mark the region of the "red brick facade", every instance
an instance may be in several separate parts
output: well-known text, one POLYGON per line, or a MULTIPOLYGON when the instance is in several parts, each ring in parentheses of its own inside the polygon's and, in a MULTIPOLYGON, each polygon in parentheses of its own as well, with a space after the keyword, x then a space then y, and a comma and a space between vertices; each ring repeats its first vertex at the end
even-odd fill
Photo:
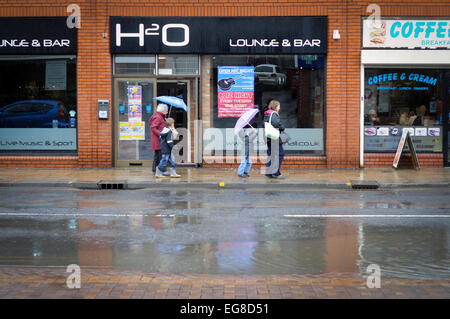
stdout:
MULTIPOLYGON (((328 16, 328 48, 326 68, 326 156, 316 157, 287 157, 284 163, 289 167, 300 167, 355 168, 359 167, 360 149, 360 94, 361 18, 368 15, 365 7, 374 1, 306 1, 284 0, 259 1, 245 0, 141 0, 123 1, 119 0, 39 1, 3 0, 0 4, 0 17, 53 16, 68 16, 67 6, 73 2, 81 7, 81 27, 78 31, 77 71, 78 119, 78 156, 6 156, 0 157, 0 166, 61 167, 113 167, 113 145, 112 118, 102 122, 97 119, 97 99, 108 99, 112 102, 112 77, 111 56, 109 48, 109 16, 321 16, 328 16), (337 41, 332 39, 332 31, 338 28, 342 38, 337 41)), ((450 4, 447 0, 409 1, 391 1, 381 0, 376 2, 381 8, 381 16, 404 17, 450 17, 450 4)), ((391 167, 393 154, 365 154, 365 167, 382 166, 391 167)), ((418 159, 423 167, 443 166, 443 154, 421 154, 418 159)), ((205 97, 199 97, 200 104, 205 97)))

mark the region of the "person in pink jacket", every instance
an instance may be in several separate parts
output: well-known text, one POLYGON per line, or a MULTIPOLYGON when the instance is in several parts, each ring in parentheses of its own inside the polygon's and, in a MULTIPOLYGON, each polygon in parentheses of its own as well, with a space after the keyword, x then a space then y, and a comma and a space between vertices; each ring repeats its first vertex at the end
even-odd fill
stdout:
POLYGON ((165 104, 158 104, 157 108, 157 112, 153 114, 149 120, 149 124, 151 131, 151 143, 150 147, 154 152, 154 158, 152 166, 152 171, 154 175, 156 172, 156 167, 158 166, 161 159, 160 133, 166 125, 165 119, 167 115, 168 111, 168 106, 165 104))

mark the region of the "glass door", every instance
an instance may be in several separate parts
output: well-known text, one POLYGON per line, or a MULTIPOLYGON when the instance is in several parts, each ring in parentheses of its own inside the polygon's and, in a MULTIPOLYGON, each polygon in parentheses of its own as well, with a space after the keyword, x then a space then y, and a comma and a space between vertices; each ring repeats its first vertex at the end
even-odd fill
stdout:
POLYGON ((115 156, 115 166, 151 166, 153 159, 153 152, 150 148, 150 138, 151 134, 149 124, 149 120, 155 110, 154 105, 154 101, 156 87, 154 79, 124 79, 116 78, 114 81, 114 140, 115 146, 114 150, 115 156))

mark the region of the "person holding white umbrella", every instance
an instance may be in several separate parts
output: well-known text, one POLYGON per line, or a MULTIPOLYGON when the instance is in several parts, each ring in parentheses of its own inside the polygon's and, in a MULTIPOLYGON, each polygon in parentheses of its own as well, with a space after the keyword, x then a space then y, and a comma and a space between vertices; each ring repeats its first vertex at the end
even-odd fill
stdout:
POLYGON ((251 108, 240 116, 235 125, 234 129, 234 133, 239 136, 242 142, 243 142, 241 156, 241 163, 238 169, 238 177, 250 177, 249 173, 251 168, 252 163, 250 157, 250 150, 253 149, 253 143, 255 139, 257 134, 257 130, 249 123, 255 116, 259 111, 257 108, 251 108), (251 127, 252 131, 249 130, 251 127))
POLYGON ((241 163, 238 169, 238 176, 243 178, 246 177, 250 177, 249 173, 251 169, 252 163, 250 156, 250 150, 252 150, 254 146, 254 141, 257 135, 257 131, 255 127, 253 127, 249 124, 239 131, 239 137, 243 143, 241 153, 241 163))

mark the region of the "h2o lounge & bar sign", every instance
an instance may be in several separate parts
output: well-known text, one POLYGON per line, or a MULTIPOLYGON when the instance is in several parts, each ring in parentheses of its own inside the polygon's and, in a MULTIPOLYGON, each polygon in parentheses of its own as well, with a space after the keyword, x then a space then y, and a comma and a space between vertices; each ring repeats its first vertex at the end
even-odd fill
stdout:
POLYGON ((399 49, 403 48, 410 49, 450 49, 450 19, 439 20, 435 19, 389 19, 376 21, 369 19, 363 19, 363 48, 395 48, 399 49))
POLYGON ((9 17, 5 18, 0 18, 0 54, 76 54, 77 48, 77 33, 76 28, 68 28, 66 22, 67 17, 9 17))
POLYGON ((327 48, 327 17, 256 17, 234 18, 162 17, 111 17, 110 25, 111 41, 111 52, 115 54, 146 53, 159 53, 216 54, 298 54, 302 53, 315 54, 326 54, 327 48))

